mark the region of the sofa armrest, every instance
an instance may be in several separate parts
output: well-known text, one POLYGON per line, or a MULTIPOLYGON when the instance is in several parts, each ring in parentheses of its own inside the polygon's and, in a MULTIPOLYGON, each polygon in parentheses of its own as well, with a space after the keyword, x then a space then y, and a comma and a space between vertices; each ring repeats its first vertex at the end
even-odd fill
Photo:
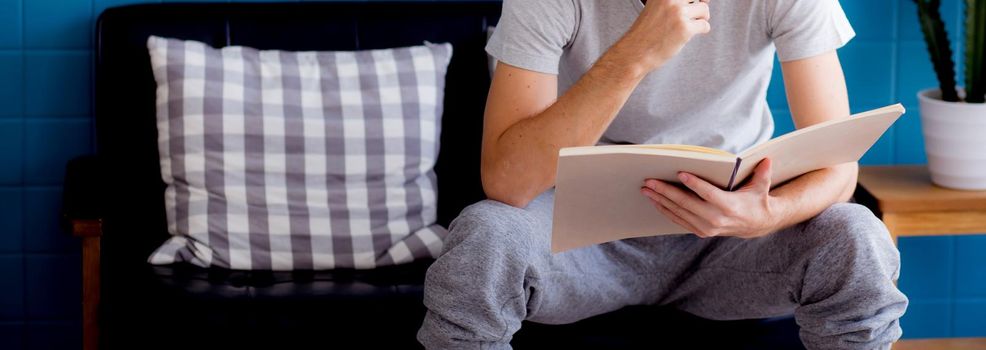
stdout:
POLYGON ((100 277, 100 259, 101 241, 105 203, 105 178, 102 173, 102 168, 98 156, 84 156, 70 160, 67 166, 63 190, 62 223, 66 230, 75 236, 82 238, 82 306, 83 350, 98 350, 99 339, 100 277))
POLYGON ((62 214, 63 224, 66 230, 75 236, 84 237, 96 237, 101 236, 102 232, 105 186, 101 172, 100 159, 96 156, 84 156, 70 160, 67 166, 64 184, 62 214))

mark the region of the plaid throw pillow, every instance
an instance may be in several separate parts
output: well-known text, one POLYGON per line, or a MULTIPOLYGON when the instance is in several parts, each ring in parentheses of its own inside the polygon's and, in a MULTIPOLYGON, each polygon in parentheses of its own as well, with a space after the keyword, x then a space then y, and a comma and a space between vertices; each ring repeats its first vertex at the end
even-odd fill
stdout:
POLYGON ((438 256, 446 230, 436 224, 436 179, 433 168, 437 155, 445 75, 453 48, 447 43, 393 49, 351 52, 303 52, 261 51, 244 47, 213 48, 199 42, 150 37, 148 45, 157 88, 157 126, 162 177, 167 186, 165 197, 170 238, 148 258, 151 264, 185 263, 243 270, 295 270, 372 267, 410 262, 417 258, 438 256))

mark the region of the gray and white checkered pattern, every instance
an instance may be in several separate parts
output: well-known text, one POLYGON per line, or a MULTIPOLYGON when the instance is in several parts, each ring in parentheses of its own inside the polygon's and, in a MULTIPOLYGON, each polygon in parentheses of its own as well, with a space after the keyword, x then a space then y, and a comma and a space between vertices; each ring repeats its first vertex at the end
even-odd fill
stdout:
POLYGON ((179 262, 243 270, 295 270, 372 267, 410 262, 417 258, 438 256, 446 230, 436 222, 436 177, 433 170, 438 151, 445 75, 453 48, 447 43, 393 49, 349 52, 303 52, 261 51, 244 47, 213 48, 199 42, 150 37, 148 46, 157 87, 157 127, 162 177, 167 186, 165 197, 170 238, 148 258, 153 265, 179 262))

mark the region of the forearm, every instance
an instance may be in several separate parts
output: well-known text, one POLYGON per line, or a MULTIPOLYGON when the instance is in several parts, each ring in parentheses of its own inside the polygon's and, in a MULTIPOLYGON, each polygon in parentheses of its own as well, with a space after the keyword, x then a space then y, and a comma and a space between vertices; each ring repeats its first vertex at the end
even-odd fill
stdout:
MULTIPOLYGON (((523 207, 538 194, 554 185, 559 150, 564 147, 593 145, 598 141, 645 74, 642 69, 628 61, 618 45, 614 45, 580 80, 541 113, 513 124, 496 139, 489 143, 483 159, 483 182, 488 196, 515 206, 523 207)), ((486 113, 499 113, 498 108, 512 108, 508 105, 492 106, 486 113)))
POLYGON ((833 204, 848 201, 855 190, 859 166, 855 163, 847 163, 805 174, 789 182, 770 191, 772 201, 771 205, 779 218, 777 225, 778 229, 788 227, 807 220, 817 215, 833 204))
POLYGON ((680 51, 693 36, 710 31, 708 3, 703 0, 695 2, 669 1, 653 1, 648 3, 623 37, 610 47, 575 84, 559 97, 557 90, 557 77, 508 66, 495 72, 485 115, 482 166, 482 180, 487 196, 514 206, 523 207, 537 195, 554 185, 559 150, 564 147, 593 145, 597 142, 645 75, 661 66, 680 51))

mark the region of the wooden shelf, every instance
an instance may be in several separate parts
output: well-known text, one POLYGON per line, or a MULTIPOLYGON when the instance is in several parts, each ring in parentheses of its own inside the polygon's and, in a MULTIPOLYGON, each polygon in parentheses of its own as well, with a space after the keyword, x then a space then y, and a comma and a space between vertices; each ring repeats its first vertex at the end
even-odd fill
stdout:
POLYGON ((893 345, 892 350, 986 350, 986 338, 951 338, 949 339, 912 339, 899 341, 893 345))
POLYGON ((972 234, 986 233, 986 191, 964 191, 947 189, 931 184, 930 176, 925 166, 870 166, 861 168, 859 176, 860 195, 881 213, 881 217, 894 237, 909 236, 972 234))
POLYGON ((966 191, 947 189, 932 184, 929 173, 926 166, 867 166, 861 168, 859 175, 859 183, 879 200, 880 209, 885 212, 957 211, 986 211, 986 191, 966 191))

